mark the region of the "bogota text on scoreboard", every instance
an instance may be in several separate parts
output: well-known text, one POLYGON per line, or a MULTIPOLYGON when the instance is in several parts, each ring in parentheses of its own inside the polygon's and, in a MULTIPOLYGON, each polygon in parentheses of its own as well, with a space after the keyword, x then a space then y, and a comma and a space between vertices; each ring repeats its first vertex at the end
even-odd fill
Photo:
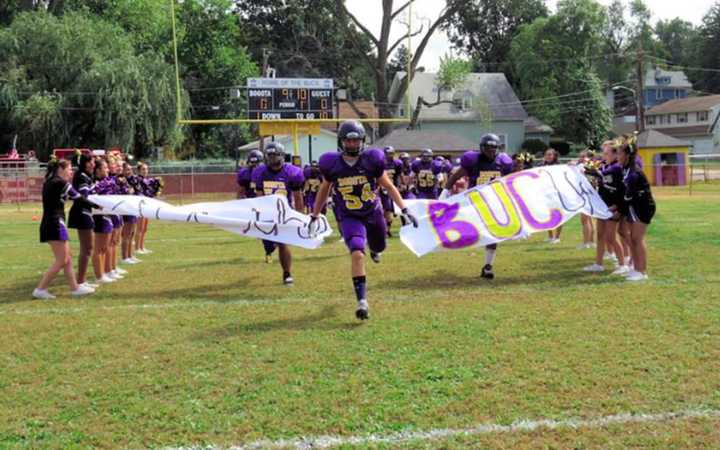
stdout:
POLYGON ((248 107, 248 118, 266 120, 285 119, 308 120, 334 118, 333 103, 333 80, 329 79, 265 78, 250 78, 247 83, 248 107))

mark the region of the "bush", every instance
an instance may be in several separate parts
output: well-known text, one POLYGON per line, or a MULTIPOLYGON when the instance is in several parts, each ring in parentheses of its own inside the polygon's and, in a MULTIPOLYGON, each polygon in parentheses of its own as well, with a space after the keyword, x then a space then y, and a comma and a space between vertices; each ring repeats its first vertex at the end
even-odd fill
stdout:
POLYGON ((522 150, 532 154, 543 153, 549 146, 543 141, 539 139, 526 139, 521 145, 522 150))
POLYGON ((558 141, 556 142, 551 142, 551 147, 558 151, 561 156, 565 156, 569 154, 570 152, 570 145, 568 142, 562 141, 558 141))

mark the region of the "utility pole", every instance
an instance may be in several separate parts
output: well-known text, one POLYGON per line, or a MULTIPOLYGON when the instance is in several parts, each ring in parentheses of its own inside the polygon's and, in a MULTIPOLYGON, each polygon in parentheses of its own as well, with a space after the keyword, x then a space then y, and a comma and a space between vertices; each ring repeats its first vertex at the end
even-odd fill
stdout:
POLYGON ((637 103, 638 109, 637 114, 638 126, 637 128, 641 134, 645 129, 644 99, 644 71, 643 67, 644 53, 642 47, 640 47, 637 52, 637 78, 638 82, 637 91, 637 103))

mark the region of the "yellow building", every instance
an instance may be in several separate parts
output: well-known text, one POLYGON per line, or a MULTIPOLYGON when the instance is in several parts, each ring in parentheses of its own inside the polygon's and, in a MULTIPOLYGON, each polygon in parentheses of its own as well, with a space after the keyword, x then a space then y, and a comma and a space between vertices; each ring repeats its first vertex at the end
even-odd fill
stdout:
POLYGON ((654 130, 647 130, 638 135, 638 155, 642 161, 643 169, 651 185, 659 186, 666 185, 686 185, 689 180, 689 162, 690 144, 654 130))

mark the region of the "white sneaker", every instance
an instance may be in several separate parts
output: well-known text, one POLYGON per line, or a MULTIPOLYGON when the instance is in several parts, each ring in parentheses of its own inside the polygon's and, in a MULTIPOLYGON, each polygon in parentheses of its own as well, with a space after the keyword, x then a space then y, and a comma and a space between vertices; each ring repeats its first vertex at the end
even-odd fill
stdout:
POLYGON ((143 253, 141 254, 150 254, 154 252, 148 249, 142 249, 143 253))
POLYGON ((543 241, 546 243, 553 243, 551 242, 555 239, 553 238, 547 238, 543 241))
POLYGON ((137 254, 146 254, 146 251, 143 249, 136 249, 135 252, 137 254))
POLYGON ((612 273, 612 275, 624 275, 630 272, 630 268, 627 266, 623 265, 619 265, 612 273))
POLYGON ((124 264, 128 264, 130 265, 137 264, 137 262, 131 258, 126 258, 120 261, 122 262, 120 263, 124 264))
POLYGON ((84 286, 85 286, 89 287, 93 289, 97 289, 99 286, 99 284, 91 283, 88 282, 84 282, 79 285, 84 286))
POLYGON ((115 269, 114 268, 113 272, 120 275, 124 275, 128 273, 128 271, 122 268, 119 267, 115 269))
POLYGON ((113 272, 106 273, 105 275, 114 280, 124 279, 124 276, 118 273, 113 271, 113 272))
POLYGON ((559 238, 554 238, 556 239, 553 239, 548 243, 553 244, 559 244, 561 242, 559 238))
POLYGON ((591 249, 595 249, 596 247, 596 243, 594 242, 590 242, 586 244, 586 248, 591 249))
POLYGON ((584 266, 583 271, 588 272, 602 272, 605 270, 603 266, 598 264, 593 264, 585 267, 584 266))
POLYGON ((48 290, 47 289, 43 289, 35 288, 32 293, 32 297, 39 299, 47 300, 56 298, 54 295, 50 294, 48 290))
POLYGON ((104 274, 101 278, 97 279, 96 280, 97 283, 102 284, 112 283, 116 281, 115 279, 108 276, 108 274, 104 274))
POLYGON ((627 276, 625 277, 626 281, 630 281, 634 282, 647 280, 648 276, 645 274, 637 271, 633 271, 627 276))
POLYGON ((136 264, 141 262, 143 261, 139 259, 133 256, 129 258, 136 264))
POLYGON ((71 290, 71 295, 74 296, 81 296, 91 294, 95 292, 95 290, 94 289, 87 286, 84 286, 80 285, 76 290, 72 291, 71 290))

